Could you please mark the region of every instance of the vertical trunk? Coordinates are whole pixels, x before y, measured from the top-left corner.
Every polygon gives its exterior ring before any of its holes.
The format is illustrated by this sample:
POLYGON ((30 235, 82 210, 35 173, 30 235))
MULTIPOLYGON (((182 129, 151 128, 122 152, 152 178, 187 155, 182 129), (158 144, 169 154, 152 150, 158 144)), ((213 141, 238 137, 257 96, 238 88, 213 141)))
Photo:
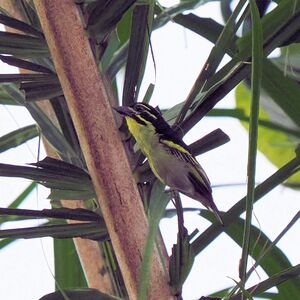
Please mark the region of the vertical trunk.
MULTIPOLYGON (((116 128, 105 88, 97 69, 88 40, 82 26, 80 15, 73 0, 34 0, 35 4, 66 99, 70 110, 90 174, 92 178, 102 211, 121 270, 130 299, 137 299, 140 266, 142 261, 143 251, 148 231, 148 224, 137 188, 132 178, 130 167, 116 128)), ((158 253, 155 248, 153 255, 150 278, 148 299, 171 299, 167 276, 164 272, 158 253)))

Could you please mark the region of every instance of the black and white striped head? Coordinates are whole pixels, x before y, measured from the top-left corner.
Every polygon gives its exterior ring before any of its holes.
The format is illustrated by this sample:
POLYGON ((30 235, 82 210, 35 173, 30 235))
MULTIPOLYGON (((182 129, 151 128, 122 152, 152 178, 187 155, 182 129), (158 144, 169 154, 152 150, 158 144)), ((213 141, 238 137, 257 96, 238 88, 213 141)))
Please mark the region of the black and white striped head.
POLYGON ((130 106, 122 106, 115 108, 116 111, 122 115, 128 118, 131 118, 141 125, 147 126, 155 128, 156 132, 163 133, 163 131, 167 130, 167 131, 171 129, 167 122, 164 119, 159 109, 155 108, 148 104, 144 103, 135 103, 134 105, 130 106))
MULTIPOLYGON (((165 120, 162 115, 161 111, 157 108, 155 108, 148 104, 144 103, 136 103, 131 106, 121 106, 114 109, 122 115, 127 119, 127 125, 129 120, 130 119, 136 122, 140 126, 144 126, 144 129, 149 129, 149 133, 154 131, 163 139, 170 140, 178 144, 187 149, 188 148, 179 136, 175 132, 165 120)), ((133 135, 136 135, 139 129, 132 125, 130 130, 133 135)))

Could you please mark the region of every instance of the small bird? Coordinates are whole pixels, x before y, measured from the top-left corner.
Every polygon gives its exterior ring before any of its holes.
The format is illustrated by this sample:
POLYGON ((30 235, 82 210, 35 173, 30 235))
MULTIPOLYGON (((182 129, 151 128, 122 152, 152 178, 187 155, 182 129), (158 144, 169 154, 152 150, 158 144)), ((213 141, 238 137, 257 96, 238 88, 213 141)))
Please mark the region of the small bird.
POLYGON ((210 182, 205 172, 193 155, 186 144, 179 138, 163 117, 160 111, 148 104, 142 103, 136 103, 131 106, 122 106, 115 108, 117 112, 125 117, 128 128, 143 153, 147 158, 151 169, 154 174, 160 181, 168 186, 173 190, 180 192, 191 198, 200 202, 208 209, 213 212, 220 223, 223 224, 220 214, 213 200, 210 182))

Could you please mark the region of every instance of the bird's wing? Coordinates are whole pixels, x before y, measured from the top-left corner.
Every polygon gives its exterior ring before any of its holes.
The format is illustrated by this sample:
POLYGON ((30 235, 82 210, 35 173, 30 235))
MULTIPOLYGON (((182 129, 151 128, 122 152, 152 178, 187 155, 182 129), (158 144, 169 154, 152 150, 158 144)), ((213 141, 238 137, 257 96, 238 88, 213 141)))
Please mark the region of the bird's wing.
POLYGON ((161 137, 160 142, 165 146, 165 150, 169 152, 171 154, 175 156, 180 160, 187 163, 187 164, 191 164, 192 167, 194 167, 194 173, 193 171, 189 172, 189 176, 194 185, 199 187, 198 188, 200 193, 205 195, 213 193, 212 192, 210 182, 205 172, 194 156, 191 154, 189 150, 182 146, 169 140, 163 139, 161 137))

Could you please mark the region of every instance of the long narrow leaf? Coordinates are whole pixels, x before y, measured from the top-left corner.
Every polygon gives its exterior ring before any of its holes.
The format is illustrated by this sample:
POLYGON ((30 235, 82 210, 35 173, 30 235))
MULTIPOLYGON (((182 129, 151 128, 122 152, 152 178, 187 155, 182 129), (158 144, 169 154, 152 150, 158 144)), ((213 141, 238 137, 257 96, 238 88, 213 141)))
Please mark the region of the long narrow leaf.
POLYGON ((62 96, 63 94, 62 88, 59 82, 53 82, 55 83, 47 82, 31 82, 27 83, 21 83, 20 89, 25 91, 26 102, 27 101, 35 101, 54 98, 55 97, 62 96))
POLYGON ((162 217, 166 207, 170 199, 169 195, 163 192, 164 188, 164 185, 156 180, 151 192, 151 197, 149 211, 149 231, 143 255, 143 260, 140 273, 140 279, 139 294, 138 299, 143 300, 147 299, 147 292, 150 273, 150 267, 154 244, 157 233, 159 222, 162 217))
POLYGON ((11 208, 0 208, 0 215, 11 216, 11 215, 16 216, 22 216, 33 219, 39 218, 51 218, 67 220, 90 221, 98 222, 103 221, 100 215, 97 214, 92 211, 85 209, 79 209, 57 208, 39 210, 21 209, 11 208))
POLYGON ((31 70, 32 71, 44 73, 53 74, 53 72, 48 68, 43 66, 36 63, 32 63, 32 62, 20 59, 12 56, 8 56, 0 55, 0 58, 3 62, 16 67, 23 69, 31 70))
POLYGON ((34 165, 38 167, 26 166, 20 166, 5 164, 0 164, 0 176, 13 177, 20 177, 34 180, 43 185, 50 188, 60 190, 61 192, 61 198, 72 199, 68 197, 70 193, 74 193, 74 199, 90 199, 95 197, 94 189, 89 175, 83 170, 71 164, 66 163, 62 161, 47 158, 42 161, 34 165))
POLYGON ((0 14, 0 23, 4 25, 29 34, 39 37, 43 37, 43 34, 35 28, 28 24, 19 20, 3 14, 0 14))
POLYGON ((144 69, 148 51, 149 38, 148 35, 148 23, 149 5, 140 5, 135 7, 133 11, 130 41, 125 75, 125 79, 123 91, 123 97, 122 104, 128 106, 133 104, 136 100, 140 86, 141 80, 143 76, 144 69))
POLYGON ((51 75, 52 76, 41 74, 0 74, 0 81, 1 83, 12 82, 28 82, 32 81, 41 82, 57 82, 57 78, 55 76, 51 75))
POLYGON ((93 8, 87 11, 88 18, 87 19, 87 27, 89 34, 95 37, 99 41, 101 41, 105 35, 109 33, 116 25, 120 20, 125 13, 133 4, 137 0, 115 1, 105 0, 107 1, 99 1, 89 4, 93 8))
POLYGON ((9 105, 22 105, 13 99, 15 98, 9 94, 5 88, 3 84, 0 84, 0 104, 9 105))
POLYGON ((49 57, 49 50, 45 40, 35 37, 18 34, 15 33, 3 32, 0 31, 0 54, 7 54, 14 55, 18 57, 28 58, 45 57, 49 57))
POLYGON ((0 138, 0 153, 12 148, 16 147, 24 143, 33 138, 38 136, 38 131, 36 125, 30 125, 16 130, 5 135, 1 137, 0 138))
POLYGON ((22 238, 26 239, 31 238, 37 238, 49 236, 55 238, 70 238, 79 237, 91 239, 96 240, 106 240, 108 237, 107 231, 104 222, 103 224, 97 223, 77 223, 79 224, 45 225, 34 227, 12 229, 0 230, 0 238, 9 238, 18 239, 22 238))
POLYGON ((74 243, 73 239, 54 239, 54 271, 56 281, 59 285, 59 289, 74 288, 72 287, 80 288, 84 288, 88 287, 77 252, 74 243))
POLYGON ((64 160, 72 162, 81 167, 82 163, 78 153, 77 154, 68 142, 63 135, 53 123, 39 107, 34 103, 26 103, 24 96, 17 87, 16 85, 12 84, 7 84, 2 86, 11 96, 14 99, 19 103, 27 108, 34 120, 36 121, 42 132, 42 133, 48 141, 59 153, 64 160))
POLYGON ((27 187, 8 207, 11 208, 17 208, 28 196, 36 187, 38 185, 34 182, 31 182, 27 187))
POLYGON ((250 0, 250 4, 252 24, 252 63, 251 86, 252 97, 249 130, 249 144, 248 157, 247 180, 246 214, 246 221, 244 229, 243 240, 242 255, 240 263, 239 275, 241 280, 241 286, 245 289, 247 267, 251 230, 252 214, 254 198, 255 179, 256 171, 256 162, 257 148, 258 130, 259 108, 260 90, 262 74, 262 70, 261 68, 263 55, 262 36, 262 27, 258 9, 254 0, 250 0))

